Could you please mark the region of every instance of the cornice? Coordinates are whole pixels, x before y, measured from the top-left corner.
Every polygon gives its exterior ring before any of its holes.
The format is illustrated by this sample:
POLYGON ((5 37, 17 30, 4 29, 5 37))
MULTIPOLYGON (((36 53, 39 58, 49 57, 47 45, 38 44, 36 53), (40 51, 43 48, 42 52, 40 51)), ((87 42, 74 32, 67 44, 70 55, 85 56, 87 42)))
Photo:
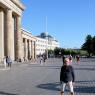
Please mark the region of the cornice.
POLYGON ((25 8, 26 7, 22 4, 20 0, 11 0, 13 3, 17 5, 20 9, 24 10, 25 8))

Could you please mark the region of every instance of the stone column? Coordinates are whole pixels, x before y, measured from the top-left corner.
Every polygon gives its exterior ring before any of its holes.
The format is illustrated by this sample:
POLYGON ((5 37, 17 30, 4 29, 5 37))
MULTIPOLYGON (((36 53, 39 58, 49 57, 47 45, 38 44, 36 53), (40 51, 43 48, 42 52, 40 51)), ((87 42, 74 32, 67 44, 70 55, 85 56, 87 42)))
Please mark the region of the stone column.
POLYGON ((22 59, 23 55, 22 50, 23 52, 22 47, 22 42, 23 38, 22 40, 21 26, 21 17, 19 16, 17 16, 17 17, 16 21, 17 19, 16 24, 16 29, 17 27, 16 36, 16 56, 18 59, 22 59))
POLYGON ((32 55, 31 54, 31 48, 32 50, 31 45, 31 40, 29 40, 29 57, 30 59, 32 55))
POLYGON ((34 57, 36 60, 36 42, 34 40, 34 57))
POLYGON ((4 57, 4 13, 0 8, 0 60, 1 62, 4 57))
POLYGON ((27 39, 25 39, 25 58, 27 61, 28 57, 28 48, 27 39))
POLYGON ((25 44, 25 40, 23 38, 22 48, 23 60, 24 62, 25 54, 25 46, 24 48, 25 44))
POLYGON ((7 45, 7 56, 10 56, 12 59, 14 55, 14 37, 13 24, 12 14, 12 10, 7 9, 6 19, 7 21, 6 22, 6 26, 7 30, 6 28, 7 34, 6 33, 7 37, 7 41, 6 39, 7 43, 6 42, 7 45))
POLYGON ((32 54, 32 61, 34 58, 34 41, 30 42, 32 43, 32 52, 31 50, 32 54))
POLYGON ((12 30, 11 35, 12 41, 11 39, 12 46, 11 50, 12 54, 11 52, 11 57, 14 61, 15 57, 15 50, 14 52, 15 48, 14 43, 15 45, 14 40, 15 42, 14 37, 14 17, 12 17, 12 30))

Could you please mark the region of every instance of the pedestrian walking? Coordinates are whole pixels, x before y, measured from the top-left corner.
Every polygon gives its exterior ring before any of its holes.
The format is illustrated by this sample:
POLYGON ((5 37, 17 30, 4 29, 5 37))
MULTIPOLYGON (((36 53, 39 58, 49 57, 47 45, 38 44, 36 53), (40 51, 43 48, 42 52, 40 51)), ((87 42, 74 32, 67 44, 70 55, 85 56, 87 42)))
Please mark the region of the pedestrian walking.
POLYGON ((79 65, 80 61, 80 56, 78 55, 77 54, 76 59, 76 60, 79 65))
POLYGON ((7 55, 6 60, 7 63, 9 68, 10 67, 11 69, 12 60, 9 55, 8 57, 7 55))
POLYGON ((44 56, 43 54, 43 61, 46 62, 46 58, 47 59, 45 54, 44 56))
POLYGON ((44 57, 40 56, 40 64, 44 63, 43 62, 43 58, 44 57))
POLYGON ((64 64, 61 68, 60 76, 61 90, 61 95, 64 95, 65 87, 68 86, 69 86, 70 90, 70 94, 73 95, 74 95, 73 82, 74 84, 75 79, 74 70, 72 66, 71 67, 69 58, 65 58, 64 60, 64 64))
POLYGON ((65 56, 64 54, 62 57, 63 64, 64 64, 65 56))

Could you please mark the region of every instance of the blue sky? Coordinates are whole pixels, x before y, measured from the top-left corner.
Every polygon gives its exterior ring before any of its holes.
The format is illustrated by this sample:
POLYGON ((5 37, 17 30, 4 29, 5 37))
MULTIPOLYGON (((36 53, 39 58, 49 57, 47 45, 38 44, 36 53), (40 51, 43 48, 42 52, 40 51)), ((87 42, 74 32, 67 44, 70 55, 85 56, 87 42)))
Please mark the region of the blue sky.
POLYGON ((55 37, 60 43, 60 46, 64 48, 80 48, 83 43, 84 43, 85 39, 85 38, 88 34, 92 34, 90 35, 95 36, 95 0, 21 0, 25 6, 26 8, 24 12, 23 11, 22 22, 22 27, 31 32, 32 32, 33 35, 38 35, 42 32, 45 32, 46 28, 45 21, 46 23, 46 15, 47 17, 47 32, 51 35, 55 37))

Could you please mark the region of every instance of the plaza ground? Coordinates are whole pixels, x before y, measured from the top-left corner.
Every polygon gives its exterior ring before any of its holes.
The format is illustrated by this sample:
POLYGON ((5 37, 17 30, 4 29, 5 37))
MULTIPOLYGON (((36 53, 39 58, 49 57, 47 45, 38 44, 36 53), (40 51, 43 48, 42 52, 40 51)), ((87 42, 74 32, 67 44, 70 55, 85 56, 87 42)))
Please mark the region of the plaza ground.
MULTIPOLYGON (((62 59, 54 58, 53 59, 49 59, 45 62, 47 63, 40 64, 39 60, 35 61, 37 62, 33 62, 15 63, 13 64, 11 69, 7 68, 7 69, 2 68, 4 67, 0 67, 0 95, 60 95, 60 71, 62 64, 62 59)), ((74 66, 76 79, 74 87, 75 93, 75 95, 95 95, 95 59, 93 58, 82 58, 80 64, 77 64, 75 59, 74 61, 73 59, 72 65, 74 66)), ((67 87, 66 86, 66 90, 65 95, 69 95, 69 91, 67 87)))

